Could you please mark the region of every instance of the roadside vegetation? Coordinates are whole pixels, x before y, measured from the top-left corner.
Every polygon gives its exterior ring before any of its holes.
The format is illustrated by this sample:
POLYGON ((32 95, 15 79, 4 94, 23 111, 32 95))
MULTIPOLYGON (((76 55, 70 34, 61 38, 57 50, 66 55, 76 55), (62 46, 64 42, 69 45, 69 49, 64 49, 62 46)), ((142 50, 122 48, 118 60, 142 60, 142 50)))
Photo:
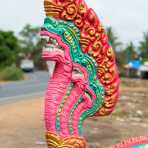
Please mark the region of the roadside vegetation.
POLYGON ((12 65, 12 66, 4 68, 5 69, 0 70, 0 81, 10 81, 23 80, 24 78, 24 74, 20 68, 18 68, 14 65, 12 65))
POLYGON ((16 36, 14 32, 12 31, 6 31, 0 30, 0 81, 5 81, 9 80, 10 81, 21 80, 24 78, 24 74, 20 68, 20 66, 21 60, 26 58, 29 59, 33 60, 36 69, 44 69, 46 68, 46 64, 45 63, 41 58, 42 43, 40 39, 39 34, 40 28, 38 27, 32 27, 31 25, 27 25, 20 31, 19 35, 16 36))

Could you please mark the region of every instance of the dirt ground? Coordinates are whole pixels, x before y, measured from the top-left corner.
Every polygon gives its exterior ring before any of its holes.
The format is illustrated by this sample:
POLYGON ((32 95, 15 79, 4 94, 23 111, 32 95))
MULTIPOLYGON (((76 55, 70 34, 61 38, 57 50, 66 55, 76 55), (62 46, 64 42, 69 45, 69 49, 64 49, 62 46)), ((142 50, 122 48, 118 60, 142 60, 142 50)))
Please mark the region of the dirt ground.
MULTIPOLYGON (((117 106, 115 112, 111 116, 105 117, 88 119, 85 123, 85 135, 90 143, 97 143, 99 146, 99 148, 107 148, 111 145, 119 142, 125 139, 132 137, 140 136, 144 136, 148 135, 148 80, 123 79, 121 86, 121 95, 120 100, 117 106)), ((29 100, 16 102, 10 104, 0 105, 0 148, 47 148, 44 142, 45 141, 44 136, 43 108, 43 98, 30 98, 29 100)))

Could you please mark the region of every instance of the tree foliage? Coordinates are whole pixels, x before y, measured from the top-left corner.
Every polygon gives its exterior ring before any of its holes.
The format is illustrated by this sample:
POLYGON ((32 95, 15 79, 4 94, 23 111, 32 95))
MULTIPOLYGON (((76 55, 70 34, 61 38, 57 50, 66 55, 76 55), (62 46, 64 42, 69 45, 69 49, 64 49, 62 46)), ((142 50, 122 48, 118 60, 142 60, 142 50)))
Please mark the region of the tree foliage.
POLYGON ((18 53, 20 48, 19 47, 19 41, 12 31, 0 31, 0 67, 9 66, 15 63, 16 63, 16 62, 18 58, 18 53))
POLYGON ((32 54, 37 47, 36 46, 40 39, 38 34, 40 29, 39 27, 34 27, 28 24, 22 29, 22 31, 20 33, 20 37, 21 37, 20 41, 22 49, 24 49, 21 51, 25 54, 32 54))
POLYGON ((30 25, 26 25, 22 30, 20 33, 21 41, 22 53, 26 56, 24 57, 28 57, 28 56, 32 58, 34 62, 36 67, 40 69, 41 67, 41 69, 45 67, 45 63, 41 58, 42 47, 43 47, 39 34, 40 28, 38 27, 34 27, 30 25))
POLYGON ((143 35, 143 39, 144 40, 140 41, 140 46, 139 47, 140 51, 140 55, 144 61, 148 61, 148 32, 145 32, 143 35))
POLYGON ((114 31, 112 27, 107 27, 106 32, 107 30, 108 39, 110 44, 115 51, 117 51, 118 47, 122 45, 122 43, 120 42, 118 37, 114 31))
POLYGON ((134 60, 138 58, 138 53, 136 52, 136 48, 133 43, 134 42, 129 42, 126 47, 122 50, 121 49, 118 53, 119 58, 120 56, 120 65, 124 65, 128 63, 129 61, 134 60))

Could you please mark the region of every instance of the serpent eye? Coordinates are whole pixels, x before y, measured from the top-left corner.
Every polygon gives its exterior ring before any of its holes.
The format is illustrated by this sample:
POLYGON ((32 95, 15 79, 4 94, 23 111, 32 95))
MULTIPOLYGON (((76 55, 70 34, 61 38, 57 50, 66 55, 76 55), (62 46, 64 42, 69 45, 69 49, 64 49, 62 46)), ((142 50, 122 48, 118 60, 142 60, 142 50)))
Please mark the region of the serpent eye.
POLYGON ((85 91, 85 96, 91 100, 92 96, 88 93, 90 92, 85 91))
POLYGON ((74 68, 72 74, 76 79, 76 77, 79 78, 83 79, 84 77, 83 73, 78 69, 76 68, 74 68))

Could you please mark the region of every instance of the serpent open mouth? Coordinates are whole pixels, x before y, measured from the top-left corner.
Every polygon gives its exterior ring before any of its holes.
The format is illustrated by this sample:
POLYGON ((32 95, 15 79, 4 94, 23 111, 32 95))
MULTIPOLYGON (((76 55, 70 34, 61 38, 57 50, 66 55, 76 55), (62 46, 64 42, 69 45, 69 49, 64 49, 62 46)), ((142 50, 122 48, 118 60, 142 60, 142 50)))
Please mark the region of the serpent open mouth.
POLYGON ((42 36, 42 39, 45 40, 46 43, 43 48, 43 52, 59 52, 63 54, 64 54, 64 50, 58 43, 54 38, 46 36, 42 36))
POLYGON ((60 42, 59 44, 59 37, 57 37, 57 35, 50 33, 47 31, 41 31, 41 38, 43 41, 43 45, 44 43, 43 47, 42 54, 43 59, 48 60, 53 60, 58 57, 64 57, 64 52, 65 52, 63 47, 62 47, 60 42))

